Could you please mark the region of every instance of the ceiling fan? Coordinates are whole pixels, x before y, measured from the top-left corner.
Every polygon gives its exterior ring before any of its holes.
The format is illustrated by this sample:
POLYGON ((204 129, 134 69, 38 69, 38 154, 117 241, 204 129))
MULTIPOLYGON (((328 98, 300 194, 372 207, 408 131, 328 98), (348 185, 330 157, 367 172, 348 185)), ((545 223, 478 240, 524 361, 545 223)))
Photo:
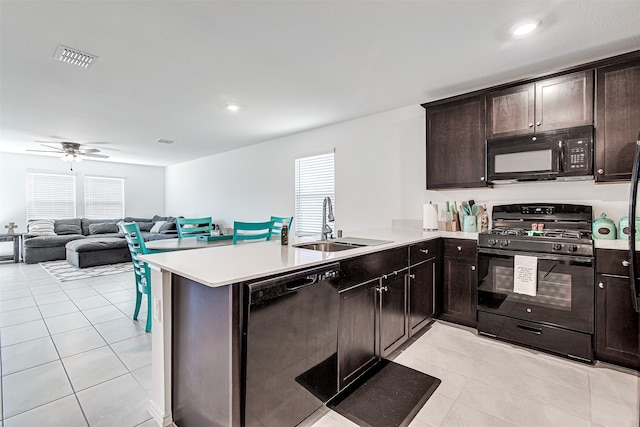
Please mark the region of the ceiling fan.
MULTIPOLYGON (((77 162, 81 161, 83 157, 100 158, 109 158, 109 156, 102 154, 97 154, 101 151, 96 148, 83 148, 80 143, 65 141, 60 142, 60 147, 53 146, 48 144, 41 144, 41 145, 50 149, 51 150, 27 150, 25 151, 48 153, 55 153, 61 155, 61 160, 68 162, 77 162)), ((71 166, 71 170, 73 170, 73 166, 71 166)))

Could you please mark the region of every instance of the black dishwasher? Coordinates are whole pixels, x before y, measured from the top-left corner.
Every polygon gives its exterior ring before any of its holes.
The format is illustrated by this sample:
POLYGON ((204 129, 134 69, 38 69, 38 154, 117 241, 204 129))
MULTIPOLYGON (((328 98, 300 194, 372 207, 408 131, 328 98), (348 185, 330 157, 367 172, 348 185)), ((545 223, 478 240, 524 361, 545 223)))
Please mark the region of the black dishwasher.
POLYGON ((295 426, 319 408, 337 393, 337 330, 339 299, 337 282, 340 272, 340 263, 326 265, 244 285, 244 290, 248 308, 245 312, 243 336, 244 344, 244 377, 243 404, 244 426, 279 427, 295 426))

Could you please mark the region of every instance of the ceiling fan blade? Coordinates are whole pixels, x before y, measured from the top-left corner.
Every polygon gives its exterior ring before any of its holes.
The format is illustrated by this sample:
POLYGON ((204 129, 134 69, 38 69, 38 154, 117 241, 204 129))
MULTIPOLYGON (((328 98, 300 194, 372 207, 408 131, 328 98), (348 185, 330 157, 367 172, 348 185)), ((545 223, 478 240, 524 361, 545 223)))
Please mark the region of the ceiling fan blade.
POLYGON ((81 154, 96 153, 102 151, 96 148, 85 148, 87 149, 82 149, 77 153, 81 154))
POLYGON ((81 154, 81 155, 86 157, 101 158, 109 158, 109 156, 100 154, 88 153, 86 154, 81 154))
POLYGON ((62 148, 53 146, 46 144, 39 144, 45 147, 50 148, 57 151, 57 152, 64 153, 64 150, 62 148))
POLYGON ((51 153, 55 154, 59 154, 62 152, 60 151, 41 150, 36 150, 28 149, 25 151, 34 152, 51 153))

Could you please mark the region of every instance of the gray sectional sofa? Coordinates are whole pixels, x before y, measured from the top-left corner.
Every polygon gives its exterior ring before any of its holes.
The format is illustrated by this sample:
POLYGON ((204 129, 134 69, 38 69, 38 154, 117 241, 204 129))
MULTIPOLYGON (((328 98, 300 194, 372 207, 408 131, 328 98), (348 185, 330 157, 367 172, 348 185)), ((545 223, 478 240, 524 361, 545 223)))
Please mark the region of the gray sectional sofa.
POLYGON ((79 268, 131 261, 130 253, 123 234, 119 232, 117 223, 123 220, 127 222, 137 221, 145 241, 179 237, 178 236, 174 217, 161 217, 156 215, 152 218, 141 218, 127 217, 119 219, 96 219, 78 218, 55 220, 54 225, 55 235, 44 235, 34 236, 27 234, 23 235, 22 253, 24 262, 33 263, 56 260, 66 260, 71 264, 79 268), (150 231, 157 221, 166 221, 157 232, 150 231))

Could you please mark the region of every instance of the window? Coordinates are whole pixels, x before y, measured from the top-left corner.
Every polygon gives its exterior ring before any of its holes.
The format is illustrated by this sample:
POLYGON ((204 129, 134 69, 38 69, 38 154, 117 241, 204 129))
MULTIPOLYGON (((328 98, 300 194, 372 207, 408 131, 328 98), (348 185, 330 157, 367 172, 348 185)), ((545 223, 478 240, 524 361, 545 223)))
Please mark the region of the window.
POLYGON ((55 219, 72 218, 76 217, 76 190, 75 175, 54 173, 46 173, 26 172, 26 179, 27 203, 27 220, 36 219, 55 219))
POLYGON ((335 210, 335 178, 334 153, 296 159, 295 162, 295 227, 297 236, 310 235, 321 233, 323 200, 327 196, 331 198, 335 210))
POLYGON ((124 178, 113 178, 89 176, 85 176, 84 181, 85 203, 85 216, 88 218, 120 218, 124 217, 124 178))

